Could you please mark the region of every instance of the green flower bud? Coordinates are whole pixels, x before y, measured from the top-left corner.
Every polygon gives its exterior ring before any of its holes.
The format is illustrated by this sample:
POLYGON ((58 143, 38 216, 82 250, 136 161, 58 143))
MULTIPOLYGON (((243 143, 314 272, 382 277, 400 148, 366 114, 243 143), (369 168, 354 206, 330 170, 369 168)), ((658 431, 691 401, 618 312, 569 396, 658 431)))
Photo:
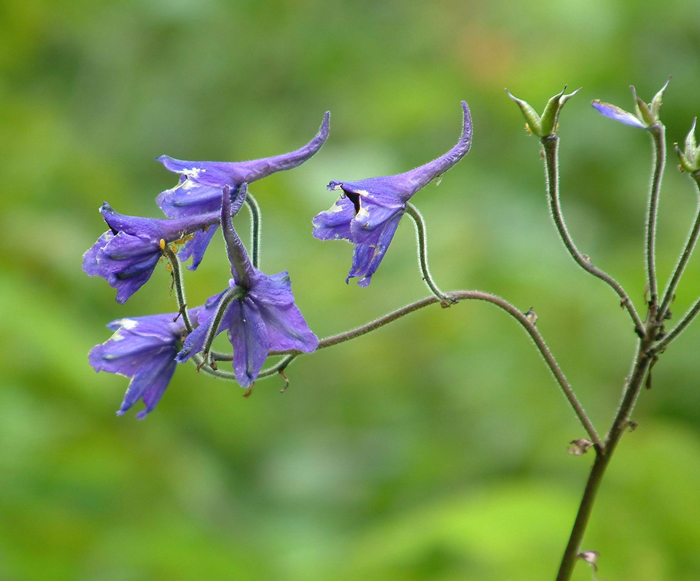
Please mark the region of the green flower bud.
POLYGON ((560 112, 566 102, 577 93, 579 89, 565 96, 566 85, 563 91, 550 99, 545 107, 541 118, 527 102, 515 97, 506 89, 507 95, 519 105, 527 121, 527 126, 531 133, 541 138, 545 138, 553 135, 556 131, 560 112))
POLYGON ((682 152, 677 143, 673 147, 679 157, 681 168, 690 173, 695 173, 700 171, 700 149, 697 145, 695 136, 696 118, 693 123, 685 141, 685 148, 682 152))

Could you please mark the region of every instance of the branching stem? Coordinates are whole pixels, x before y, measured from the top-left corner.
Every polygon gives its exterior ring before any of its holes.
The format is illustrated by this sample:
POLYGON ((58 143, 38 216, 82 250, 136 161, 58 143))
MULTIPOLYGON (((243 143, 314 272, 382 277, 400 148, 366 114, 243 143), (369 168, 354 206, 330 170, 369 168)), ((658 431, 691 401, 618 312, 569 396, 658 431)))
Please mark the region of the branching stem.
POLYGON ((653 347, 652 352, 656 354, 660 353, 666 349, 668 345, 682 333, 700 312, 700 299, 698 299, 691 308, 671 331, 653 347))
POLYGON ((559 138, 555 135, 541 139, 545 157, 547 189, 552 217, 558 232, 566 248, 577 264, 586 271, 608 284, 620 298, 621 304, 628 312, 633 321, 636 333, 641 338, 644 333, 644 325, 629 297, 620 284, 612 277, 592 264, 588 258, 581 254, 575 245, 567 229, 561 208, 559 188, 558 155, 558 144, 559 138))
POLYGON ((623 391, 622 399, 615 418, 602 448, 596 450, 596 457, 590 473, 572 530, 557 576, 555 581, 569 581, 580 553, 582 540, 590 517, 598 490, 606 469, 621 438, 628 426, 633 409, 654 357, 650 348, 653 343, 655 334, 658 329, 654 321, 650 320, 647 325, 645 335, 640 341, 631 373, 623 391))
MULTIPOLYGON (((587 433, 595 445, 597 449, 601 449, 603 444, 594 427, 580 404, 568 382, 535 325, 528 317, 507 301, 495 295, 479 291, 470 291, 465 290, 446 293, 445 297, 451 301, 475 300, 488 302, 500 308, 516 319, 531 337, 545 362, 549 368, 587 433)), ((376 330, 413 312, 440 301, 437 296, 430 296, 405 306, 362 326, 321 340, 317 350, 327 348, 359 337, 376 330)), ((297 352, 276 352, 270 351, 270 355, 290 354, 277 364, 265 369, 259 374, 259 378, 268 377, 277 373, 287 367, 294 358, 303 353, 297 352)))

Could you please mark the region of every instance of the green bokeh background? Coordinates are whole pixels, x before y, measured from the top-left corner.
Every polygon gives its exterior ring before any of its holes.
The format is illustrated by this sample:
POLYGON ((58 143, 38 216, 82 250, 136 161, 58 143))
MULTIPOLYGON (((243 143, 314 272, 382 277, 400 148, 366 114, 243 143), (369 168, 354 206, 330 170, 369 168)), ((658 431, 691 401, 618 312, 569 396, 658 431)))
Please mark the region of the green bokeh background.
MULTIPOLYGON (((501 294, 523 310, 534 307, 543 333, 600 431, 611 421, 635 346, 631 324, 608 288, 579 270, 566 254, 548 218, 537 140, 527 137, 519 111, 503 94, 504 86, 539 107, 565 84, 585 87, 561 116, 563 202, 571 231, 583 252, 617 277, 640 305, 644 286, 642 240, 650 149, 645 133, 604 119, 589 107, 592 97, 628 106, 630 82, 648 99, 673 74, 663 111, 670 141, 682 140, 699 108, 700 4, 686 0, 646 1, 437 2, 153 0, 147 2, 4 0, 0 5, 0 169, 2 183, 0 286, 0 580, 136 581, 157 579, 404 580, 552 580, 569 531, 592 457, 565 454, 566 442, 585 435, 529 340, 512 320, 490 305, 465 303, 446 311, 433 306, 357 341, 300 359, 288 371, 292 386, 281 396, 279 377, 261 383, 248 401, 239 387, 199 375, 191 365, 180 368, 157 410, 144 421, 115 415, 127 383, 123 377, 94 373, 87 363, 87 350, 110 336, 104 325, 112 319, 175 310, 164 266, 126 306, 117 305, 108 284, 81 272, 81 256, 105 228, 96 210, 105 199, 123 213, 159 216, 153 197, 176 182, 153 158, 164 153, 184 159, 241 160, 289 151, 313 136, 325 110, 332 110, 331 138, 308 164, 253 184, 264 213, 263 266, 268 273, 289 269, 298 303, 319 337, 343 331, 427 294, 416 265, 413 226, 404 220, 374 282, 367 290, 343 282, 351 260, 351 246, 312 239, 310 220, 335 200, 324 186, 331 179, 354 179, 403 171, 445 152, 458 137, 461 99, 469 100, 474 117, 474 144, 468 158, 413 199, 428 220, 432 270, 442 288, 476 288, 501 294)), ((604 483, 583 547, 600 551, 601 580, 686 581, 700 578, 700 405, 696 324, 664 355, 634 415, 640 427, 624 439, 604 483)), ((662 281, 669 275, 695 212, 696 193, 670 160, 661 204, 658 262, 662 281)), ((228 278, 223 248, 217 238, 200 269, 185 278, 191 304, 221 290, 228 278)), ((700 265, 695 258, 681 284, 674 312, 686 309, 700 290, 700 265)), ((591 569, 581 564, 574 579, 591 580, 591 569)), ((247 232, 247 216, 242 212, 235 225, 247 232)))

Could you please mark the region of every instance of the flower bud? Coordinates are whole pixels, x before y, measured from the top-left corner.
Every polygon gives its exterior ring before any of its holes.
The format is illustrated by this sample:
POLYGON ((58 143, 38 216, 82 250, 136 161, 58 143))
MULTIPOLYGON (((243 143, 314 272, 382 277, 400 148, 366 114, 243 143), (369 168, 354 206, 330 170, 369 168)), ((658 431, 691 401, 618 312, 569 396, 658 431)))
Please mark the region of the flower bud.
POLYGON ((697 119, 694 119, 690 130, 686 138, 684 151, 681 151, 677 144, 673 145, 679 157, 682 169, 690 173, 694 173, 700 171, 700 148, 698 148, 695 136, 695 128, 697 119))
POLYGON ((526 126, 531 133, 541 138, 549 137, 556 132, 557 128, 559 114, 565 103, 573 96, 580 91, 580 88, 573 92, 565 95, 566 85, 563 91, 550 99, 545 107, 541 117, 536 112, 526 101, 514 97, 506 88, 506 92, 510 98, 518 104, 527 122, 526 126))

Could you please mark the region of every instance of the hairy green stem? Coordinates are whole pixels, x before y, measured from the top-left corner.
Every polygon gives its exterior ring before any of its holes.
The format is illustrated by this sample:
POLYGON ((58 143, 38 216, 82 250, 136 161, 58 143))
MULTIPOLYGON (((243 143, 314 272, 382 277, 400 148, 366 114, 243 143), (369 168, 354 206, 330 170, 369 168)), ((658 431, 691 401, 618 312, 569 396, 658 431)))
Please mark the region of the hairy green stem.
POLYGON ((569 581, 581 551, 581 545, 594 504, 599 487, 601 483, 607 467, 622 436, 629 425, 631 414, 655 355, 650 350, 654 337, 658 329, 654 321, 650 320, 646 327, 645 337, 639 341, 639 345, 631 373, 623 391, 622 399, 616 415, 602 448, 596 450, 596 457, 588 479, 569 539, 557 574, 556 581, 569 581))
POLYGON ((434 281, 430 272, 428 264, 428 254, 425 222, 420 212, 413 204, 406 203, 406 212, 412 219, 415 225, 417 237, 419 263, 423 279, 431 291, 441 302, 444 307, 449 306, 450 303, 446 296, 439 288, 434 281))
POLYGON ((577 264, 586 271, 610 286, 619 297, 622 305, 628 312, 633 321, 635 330, 638 336, 642 337, 644 333, 644 325, 628 295, 619 283, 612 277, 592 264, 589 258, 580 253, 573 241, 567 229, 561 208, 559 188, 558 151, 559 138, 555 134, 541 139, 545 157, 547 190, 551 213, 557 230, 567 250, 577 264))
MULTIPOLYGON (((698 203, 695 219, 684 248, 663 297, 658 311, 657 320, 662 323, 666 316, 667 311, 674 298, 675 291, 694 249, 700 233, 700 203, 698 203)), ((700 177, 694 174, 693 177, 696 190, 700 195, 700 177)))
MULTIPOLYGON (((471 291, 463 290, 446 293, 445 297, 456 302, 466 300, 475 300, 488 302, 500 308, 517 320, 533 340, 543 359, 552 373, 587 433, 598 449, 602 447, 602 442, 590 420, 586 414, 564 375, 534 323, 524 314, 501 297, 480 291, 471 291)), ((437 296, 430 296, 405 306, 362 326, 321 340, 317 350, 333 346, 362 336, 420 309, 441 301, 437 296)), ((285 358, 277 364, 262 371, 259 377, 274 375, 288 365, 291 359, 285 358)), ((287 356, 292 358, 303 354, 296 351, 287 356)), ((270 352, 270 355, 281 354, 286 352, 270 352)))
POLYGON ((163 253, 169 261, 173 283, 179 308, 179 312, 178 316, 182 316, 186 328, 189 333, 193 331, 193 327, 186 308, 186 301, 184 283, 182 275, 182 270, 180 261, 175 252, 165 243, 163 253))
POLYGON ((260 207, 257 201, 251 193, 247 191, 245 202, 250 213, 251 221, 251 258, 253 266, 257 269, 260 269, 261 251, 261 229, 262 215, 260 207))
POLYGON ((664 167, 666 159, 665 127, 660 123, 648 129, 652 139, 653 147, 653 168, 649 194, 645 244, 646 256, 647 281, 649 288, 649 307, 651 318, 656 318, 656 312, 658 301, 658 289, 656 275, 655 255, 656 235, 656 228, 658 209, 658 203, 664 167))
POLYGON ((700 312, 700 299, 698 299, 687 313, 683 317, 675 327, 661 340, 653 347, 652 352, 656 354, 663 352, 671 342, 677 338, 688 326, 700 312))

